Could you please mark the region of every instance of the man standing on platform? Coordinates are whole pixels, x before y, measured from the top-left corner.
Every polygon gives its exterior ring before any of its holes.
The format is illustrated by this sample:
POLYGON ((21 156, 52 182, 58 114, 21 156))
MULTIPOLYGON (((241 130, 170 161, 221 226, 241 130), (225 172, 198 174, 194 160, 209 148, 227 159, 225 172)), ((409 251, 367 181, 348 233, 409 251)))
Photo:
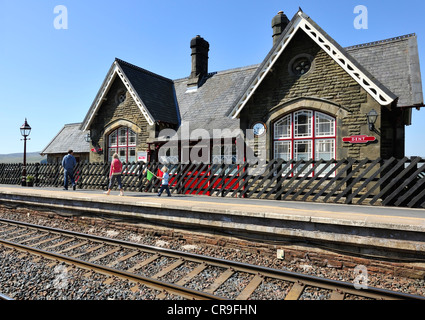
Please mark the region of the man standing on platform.
POLYGON ((74 156, 73 155, 73 150, 69 150, 67 155, 63 157, 62 164, 63 168, 64 166, 64 190, 68 190, 68 177, 70 178, 73 189, 74 190, 76 189, 76 185, 74 177, 74 168, 76 165, 76 160, 74 156))

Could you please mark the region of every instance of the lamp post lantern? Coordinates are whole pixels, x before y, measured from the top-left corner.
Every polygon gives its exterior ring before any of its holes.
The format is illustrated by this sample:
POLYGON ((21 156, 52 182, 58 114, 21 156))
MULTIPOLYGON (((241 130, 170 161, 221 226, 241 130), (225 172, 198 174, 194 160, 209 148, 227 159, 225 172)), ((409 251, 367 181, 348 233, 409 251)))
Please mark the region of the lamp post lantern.
POLYGON ((26 186, 26 141, 30 139, 26 138, 30 135, 31 129, 31 128, 27 122, 27 120, 25 117, 25 123, 21 126, 20 131, 24 141, 24 147, 23 164, 22 177, 21 184, 22 186, 26 186))
POLYGON ((375 124, 378 117, 378 113, 373 109, 366 115, 367 117, 367 123, 368 121, 369 129, 370 131, 374 131, 375 127, 375 124))

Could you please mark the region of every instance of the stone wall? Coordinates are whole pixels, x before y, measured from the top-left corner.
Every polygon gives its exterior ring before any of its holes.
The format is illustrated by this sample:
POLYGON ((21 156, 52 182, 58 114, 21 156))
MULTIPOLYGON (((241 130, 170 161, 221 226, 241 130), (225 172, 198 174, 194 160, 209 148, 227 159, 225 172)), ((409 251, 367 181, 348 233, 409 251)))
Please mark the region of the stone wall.
MULTIPOLYGON (((67 153, 60 153, 58 154, 48 154, 47 157, 47 163, 51 164, 56 163, 61 163, 63 159, 63 157, 67 155, 67 153)), ((77 162, 82 162, 89 161, 89 154, 87 153, 75 153, 74 151, 74 157, 76 158, 77 162)))

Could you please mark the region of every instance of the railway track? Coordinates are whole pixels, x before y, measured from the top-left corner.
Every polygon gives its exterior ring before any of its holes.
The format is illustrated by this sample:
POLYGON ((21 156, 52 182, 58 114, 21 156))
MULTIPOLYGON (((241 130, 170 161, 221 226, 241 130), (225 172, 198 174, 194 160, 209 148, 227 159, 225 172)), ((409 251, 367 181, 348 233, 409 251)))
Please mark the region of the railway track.
POLYGON ((123 241, 9 220, 0 219, 0 245, 11 250, 23 251, 74 267, 86 269, 92 272, 107 275, 110 282, 120 279, 126 279, 136 286, 145 286, 155 289, 157 293, 155 299, 237 300, 262 299, 271 295, 273 299, 290 300, 316 299, 321 300, 425 300, 425 297, 410 295, 372 287, 359 290, 351 283, 338 281, 296 273, 184 252, 123 241))
POLYGON ((0 300, 7 300, 8 301, 13 300, 13 299, 6 295, 0 293, 0 300))

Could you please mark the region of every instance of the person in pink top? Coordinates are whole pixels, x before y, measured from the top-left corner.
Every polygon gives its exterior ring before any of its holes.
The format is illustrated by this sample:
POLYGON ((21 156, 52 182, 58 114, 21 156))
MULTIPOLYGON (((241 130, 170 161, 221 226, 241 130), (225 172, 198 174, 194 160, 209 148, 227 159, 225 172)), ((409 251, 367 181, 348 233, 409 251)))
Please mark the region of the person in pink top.
POLYGON ((123 196, 123 191, 121 179, 122 165, 122 164, 117 153, 116 152, 113 156, 113 161, 112 161, 109 175, 110 181, 109 185, 108 190, 105 194, 109 195, 111 190, 115 183, 115 179, 118 182, 118 186, 120 190, 120 194, 118 195, 123 196))

